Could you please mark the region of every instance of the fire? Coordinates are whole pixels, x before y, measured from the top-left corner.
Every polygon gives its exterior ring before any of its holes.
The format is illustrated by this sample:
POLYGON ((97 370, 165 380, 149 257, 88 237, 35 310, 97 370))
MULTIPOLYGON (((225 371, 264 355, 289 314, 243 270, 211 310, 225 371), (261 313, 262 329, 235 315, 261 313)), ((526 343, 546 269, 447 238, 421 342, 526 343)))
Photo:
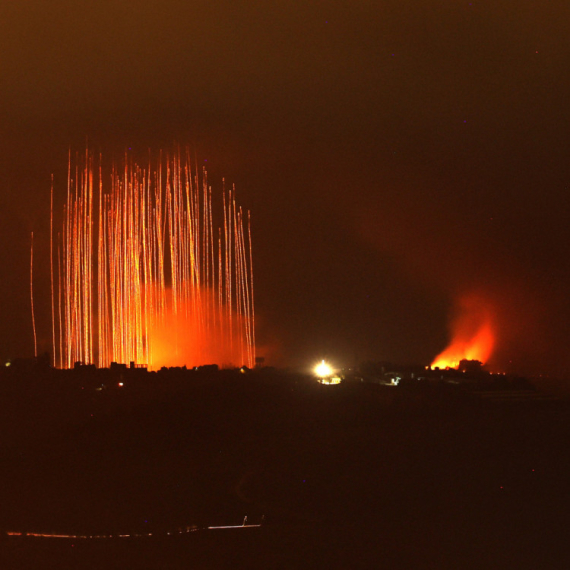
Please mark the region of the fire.
POLYGON ((236 204, 235 189, 223 190, 223 210, 216 218, 206 170, 194 171, 188 153, 176 152, 165 159, 161 153, 155 170, 138 166, 127 155, 122 169, 113 168, 105 184, 101 163, 96 169, 93 157, 86 151, 82 164, 73 165, 70 158, 62 228, 57 237, 57 255, 52 251, 52 315, 58 314, 53 326, 54 362, 67 369, 77 361, 107 366, 112 362, 145 364, 155 368, 165 365, 196 365, 210 363, 254 366, 255 358, 252 252, 250 216, 236 204), (218 228, 214 219, 221 220, 218 228))
POLYGON ((452 340, 448 347, 433 360, 432 367, 447 368, 457 368, 461 360, 477 360, 485 364, 491 355, 495 344, 495 330, 490 306, 485 300, 475 294, 461 297, 458 304, 458 313, 451 326, 452 332, 452 340))

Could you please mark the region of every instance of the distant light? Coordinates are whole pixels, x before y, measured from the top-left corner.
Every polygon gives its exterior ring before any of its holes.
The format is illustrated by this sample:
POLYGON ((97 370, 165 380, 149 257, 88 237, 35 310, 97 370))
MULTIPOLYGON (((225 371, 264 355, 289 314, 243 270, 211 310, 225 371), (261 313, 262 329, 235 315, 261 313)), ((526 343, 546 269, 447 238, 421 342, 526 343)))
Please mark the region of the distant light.
POLYGON ((333 370, 323 359, 322 362, 317 365, 314 370, 315 374, 321 378, 329 377, 333 374, 333 370))
POLYGON ((6 367, 10 367, 11 366, 11 362, 9 361, 8 360, 5 364, 6 367))
POLYGON ((119 387, 123 387, 124 385, 124 383, 123 382, 119 382, 118 385, 119 387))
POLYGON ((332 376, 328 377, 323 377, 319 379, 320 384, 332 385, 336 385, 341 383, 341 378, 337 376, 332 376))

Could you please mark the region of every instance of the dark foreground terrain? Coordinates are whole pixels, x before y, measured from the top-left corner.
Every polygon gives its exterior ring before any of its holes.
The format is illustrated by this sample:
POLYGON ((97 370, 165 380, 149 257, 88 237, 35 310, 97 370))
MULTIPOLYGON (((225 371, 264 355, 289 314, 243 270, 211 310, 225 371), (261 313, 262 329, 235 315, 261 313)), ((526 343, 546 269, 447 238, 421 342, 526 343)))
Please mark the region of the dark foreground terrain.
POLYGON ((392 387, 354 382, 322 387, 309 377, 268 371, 241 374, 237 371, 120 377, 45 373, 25 378, 5 377, 0 388, 2 403, 0 443, 0 568, 116 568, 131 569, 234 568, 568 568, 569 474, 570 409, 564 400, 482 398, 473 387, 430 384, 392 387), (110 536, 97 539, 36 538, 4 535, 4 531, 110 536), (209 526, 242 524, 245 515, 250 524, 264 523, 259 529, 203 530, 209 526), (116 534, 143 534, 152 536, 118 538, 116 534), (203 529, 178 535, 178 529, 203 529))

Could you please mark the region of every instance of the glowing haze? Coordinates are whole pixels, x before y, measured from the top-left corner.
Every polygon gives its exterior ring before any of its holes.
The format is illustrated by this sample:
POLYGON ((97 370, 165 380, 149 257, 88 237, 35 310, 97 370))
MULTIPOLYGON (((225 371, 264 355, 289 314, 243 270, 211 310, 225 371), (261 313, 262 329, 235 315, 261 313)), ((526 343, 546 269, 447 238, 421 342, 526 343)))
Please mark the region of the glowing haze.
POLYGON ((491 356, 495 343, 495 329, 491 309, 488 303, 478 295, 466 295, 459 299, 456 313, 451 324, 451 341, 447 348, 434 359, 431 366, 442 368, 457 368, 461 360, 477 360, 485 364, 491 356))
POLYGON ((255 361, 253 278, 250 216, 236 204, 235 188, 221 191, 223 207, 217 218, 213 209, 212 191, 205 169, 199 172, 186 153, 160 154, 152 168, 150 156, 146 168, 138 165, 126 154, 122 168, 112 167, 107 178, 103 174, 100 157, 97 165, 88 151, 74 164, 69 160, 67 191, 60 232, 55 237, 53 227, 53 188, 52 193, 51 233, 52 300, 54 363, 66 369, 78 361, 106 366, 112 362, 135 363, 155 369, 162 366, 216 364, 253 366, 255 361), (221 221, 217 228, 213 219, 221 221))

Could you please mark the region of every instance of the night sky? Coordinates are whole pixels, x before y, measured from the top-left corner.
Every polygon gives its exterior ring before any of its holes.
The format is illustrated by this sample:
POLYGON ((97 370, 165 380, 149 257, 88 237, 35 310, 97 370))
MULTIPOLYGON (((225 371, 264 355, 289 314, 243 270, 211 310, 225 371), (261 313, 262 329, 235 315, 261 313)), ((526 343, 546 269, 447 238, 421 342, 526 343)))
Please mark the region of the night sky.
POLYGON ((0 264, 0 359, 34 354, 29 293, 30 231, 35 235, 34 289, 40 350, 50 346, 49 245, 50 178, 53 173, 57 203, 65 193, 68 151, 90 148, 111 160, 128 148, 144 157, 148 149, 171 149, 175 143, 189 144, 208 171, 215 195, 223 178, 236 184, 239 202, 252 211, 259 352, 271 365, 304 367, 325 356, 338 366, 371 359, 428 365, 449 341, 448 324, 457 301, 467 295, 477 295, 492 312, 497 328, 497 346, 490 363, 495 370, 563 376, 569 375, 570 189, 570 4, 562 2, 510 1, 298 1, 88 0, 24 0, 0 5, 0 264))

